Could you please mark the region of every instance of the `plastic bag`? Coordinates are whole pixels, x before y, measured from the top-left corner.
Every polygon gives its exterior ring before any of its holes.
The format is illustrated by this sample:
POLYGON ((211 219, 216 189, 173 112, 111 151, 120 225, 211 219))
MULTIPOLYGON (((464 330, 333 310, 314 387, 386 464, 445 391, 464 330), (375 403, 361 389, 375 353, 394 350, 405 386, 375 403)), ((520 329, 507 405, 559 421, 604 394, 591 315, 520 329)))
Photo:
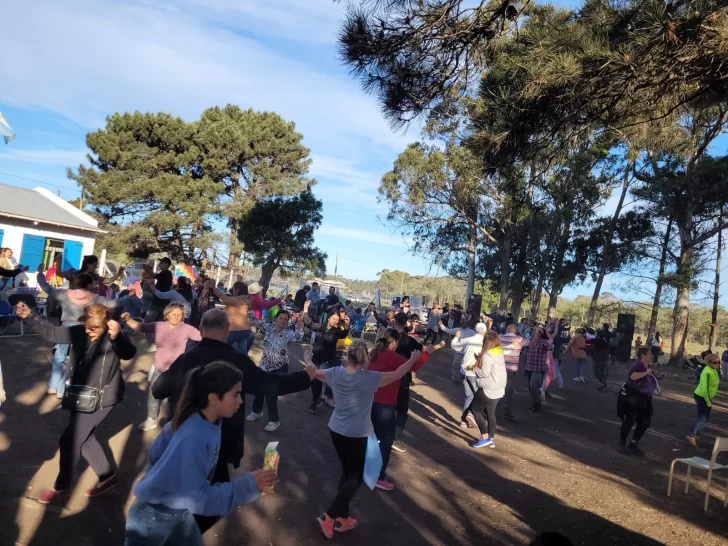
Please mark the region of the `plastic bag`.
POLYGON ((380 474, 383 464, 380 447, 375 433, 368 437, 363 477, 365 483, 370 489, 374 490, 380 474))

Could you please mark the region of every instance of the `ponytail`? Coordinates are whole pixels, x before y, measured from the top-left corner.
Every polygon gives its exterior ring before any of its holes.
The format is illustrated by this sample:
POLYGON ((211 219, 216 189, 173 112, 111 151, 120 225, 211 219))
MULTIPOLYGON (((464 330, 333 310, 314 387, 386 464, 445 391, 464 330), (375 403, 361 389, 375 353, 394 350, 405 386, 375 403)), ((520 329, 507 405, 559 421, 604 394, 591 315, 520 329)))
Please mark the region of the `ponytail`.
POLYGON ((207 408, 209 394, 213 393, 220 399, 237 384, 242 382, 243 376, 239 369, 223 361, 217 361, 192 369, 186 375, 181 395, 177 403, 172 424, 172 428, 175 432, 191 415, 207 408))
POLYGON ((348 349, 347 352, 348 363, 354 365, 365 367, 368 362, 368 351, 366 343, 362 340, 354 340, 348 349))
POLYGON ((387 349, 388 346, 393 342, 399 342, 399 334, 394 328, 387 328, 380 337, 376 339, 375 345, 369 354, 369 361, 375 361, 380 354, 387 349))

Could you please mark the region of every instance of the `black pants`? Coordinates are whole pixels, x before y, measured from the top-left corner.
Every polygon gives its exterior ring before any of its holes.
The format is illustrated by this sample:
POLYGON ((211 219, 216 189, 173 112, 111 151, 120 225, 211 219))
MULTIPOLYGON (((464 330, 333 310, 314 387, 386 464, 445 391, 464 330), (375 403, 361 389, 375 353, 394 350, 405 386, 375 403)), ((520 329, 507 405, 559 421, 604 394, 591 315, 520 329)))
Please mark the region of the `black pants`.
POLYGON ((507 381, 505 391, 505 395, 503 399, 504 410, 504 414, 508 416, 512 415, 512 403, 514 391, 514 384, 517 371, 513 371, 507 370, 507 381))
MULTIPOLYGON (((321 394, 324 389, 324 383, 316 379, 311 381, 312 402, 317 404, 321 398, 321 394)), ((318 366, 318 369, 325 370, 336 366, 340 366, 341 362, 338 360, 335 361, 325 362, 318 366)), ((325 395, 330 398, 334 396, 330 386, 326 385, 325 390, 325 395)))
POLYGON ((637 443, 648 429, 651 423, 652 406, 650 401, 649 406, 645 408, 639 407, 631 404, 627 406, 625 414, 623 417, 620 433, 620 439, 623 446, 626 442, 627 438, 634 423, 636 422, 636 427, 631 441, 637 443))
POLYGON ((396 423, 396 406, 381 404, 375 402, 372 406, 372 411, 371 418, 375 433, 378 439, 383 463, 379 478, 380 480, 384 480, 386 476, 386 470, 390 461, 392 445, 395 437, 396 423))
POLYGON ((337 494, 326 512, 332 519, 341 518, 345 519, 349 517, 349 505, 363 481, 363 475, 368 437, 352 438, 330 431, 333 443, 342 466, 342 473, 337 494))
POLYGON ((470 407, 481 434, 482 435, 487 433, 490 438, 494 438, 496 430, 496 408, 500 399, 492 399, 486 396, 483 389, 477 389, 474 399, 470 407))
MULTIPOLYGON (((266 401, 269 421, 275 422, 279 421, 277 402, 278 396, 278 387, 276 382, 267 382, 264 386, 262 391, 260 391, 256 394, 253 402, 252 411, 255 413, 260 413, 263 408, 264 399, 266 401)), ((277 374, 284 374, 288 373, 288 365, 285 365, 280 368, 266 373, 277 374)))
MULTIPOLYGON (((218 461, 210 484, 221 483, 231 482, 229 473, 228 464, 218 461)), ((200 530, 200 533, 203 534, 220 520, 223 516, 207 516, 194 514, 194 517, 200 530)))
POLYGON ((395 435, 397 439, 403 432, 407 419, 410 398, 409 389, 410 391, 411 374, 409 372, 402 377, 398 393, 396 411, 396 431, 395 435))
POLYGON ((593 364, 594 374, 597 380, 605 387, 607 386, 608 368, 608 364, 606 359, 594 359, 593 364))
POLYGON ((95 436, 95 429, 111 411, 114 406, 101 409, 97 409, 94 413, 82 413, 74 411, 70 411, 70 422, 62 434, 59 442, 60 458, 59 472, 53 488, 58 491, 65 490, 71 486, 74 472, 82 455, 102 482, 115 474, 112 463, 107 457, 102 447, 95 436))
POLYGON ((435 344, 437 340, 438 334, 438 330, 433 330, 428 328, 426 334, 425 338, 423 342, 423 346, 428 344, 428 340, 432 335, 432 344, 435 344))

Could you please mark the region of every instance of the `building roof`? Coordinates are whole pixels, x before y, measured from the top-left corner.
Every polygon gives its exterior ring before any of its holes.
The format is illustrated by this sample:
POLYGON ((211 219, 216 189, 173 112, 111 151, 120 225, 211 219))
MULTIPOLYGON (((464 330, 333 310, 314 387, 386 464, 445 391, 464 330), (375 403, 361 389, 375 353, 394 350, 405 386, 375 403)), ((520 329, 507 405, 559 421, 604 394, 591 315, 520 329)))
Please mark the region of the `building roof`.
POLYGON ((12 218, 35 221, 39 223, 96 232, 101 232, 95 219, 44 188, 28 189, 10 185, 0 184, 0 215, 12 218))

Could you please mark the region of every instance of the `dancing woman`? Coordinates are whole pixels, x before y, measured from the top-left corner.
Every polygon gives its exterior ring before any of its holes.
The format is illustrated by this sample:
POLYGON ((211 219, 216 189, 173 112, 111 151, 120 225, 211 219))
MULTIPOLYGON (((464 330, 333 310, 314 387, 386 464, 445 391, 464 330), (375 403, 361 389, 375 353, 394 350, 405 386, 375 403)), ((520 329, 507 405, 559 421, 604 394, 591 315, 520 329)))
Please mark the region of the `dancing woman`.
POLYGON ((65 392, 63 407, 70 410, 69 424, 61 436, 59 444, 60 458, 60 469, 53 488, 37 497, 39 502, 45 504, 62 501, 70 495, 73 477, 80 455, 85 458, 98 477, 98 485, 86 491, 86 496, 95 497, 112 488, 118 482, 111 462, 95 436, 95 429, 111 412, 117 403, 122 400, 125 387, 121 371, 121 360, 129 360, 135 356, 136 348, 122 331, 120 324, 112 319, 112 309, 104 305, 95 303, 87 306, 79 324, 71 327, 54 326, 31 312, 25 304, 21 302, 16 307, 17 316, 26 321, 42 338, 55 343, 71 345, 71 371, 69 375, 72 390, 65 392))
POLYGON ((183 322, 184 312, 183 306, 174 302, 164 309, 163 316, 164 320, 150 323, 141 323, 132 319, 128 313, 124 313, 121 317, 133 330, 147 334, 155 334, 157 349, 154 354, 152 369, 150 371, 148 386, 147 419, 137 427, 143 431, 154 430, 158 425, 158 418, 161 401, 156 399, 152 393, 152 386, 158 379, 186 349, 187 340, 198 341, 202 339, 199 330, 183 322))
POLYGON ((491 331, 485 334, 483 344, 474 367, 477 388, 470 408, 480 431, 481 437, 472 447, 479 448, 485 447, 495 448, 494 438, 496 430, 496 409, 499 401, 505 394, 507 376, 505 362, 498 334, 491 331))
MULTIPOLYGON (((342 466, 342 473, 337 494, 324 514, 316 519, 325 537, 331 539, 335 531, 344 532, 354 529, 358 523, 356 519, 350 517, 349 505, 363 481, 363 474, 368 437, 374 433, 371 416, 374 395, 377 390, 401 379, 421 356, 420 351, 414 351, 409 359, 395 371, 387 372, 371 371, 367 369, 368 353, 366 342, 356 339, 347 350, 347 365, 325 369, 317 369, 315 375, 318 380, 325 382, 332 388, 337 401, 336 406, 329 422, 331 437, 342 466)), ((307 365, 313 365, 313 352, 307 351, 303 357, 307 365)))

